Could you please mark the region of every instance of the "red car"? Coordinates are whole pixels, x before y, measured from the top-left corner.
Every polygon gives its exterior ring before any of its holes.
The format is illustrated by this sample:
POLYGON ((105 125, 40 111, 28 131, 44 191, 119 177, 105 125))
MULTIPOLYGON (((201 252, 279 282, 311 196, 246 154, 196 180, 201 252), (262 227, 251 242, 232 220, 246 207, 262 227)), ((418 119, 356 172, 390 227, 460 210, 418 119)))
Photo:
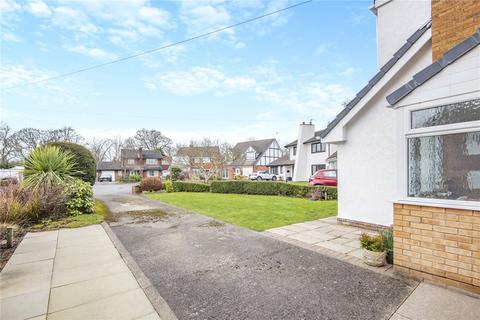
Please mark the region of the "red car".
POLYGON ((337 186, 337 170, 331 170, 325 169, 327 170, 320 170, 316 172, 311 176, 309 180, 309 184, 313 186, 317 186, 321 185, 328 186, 337 186))

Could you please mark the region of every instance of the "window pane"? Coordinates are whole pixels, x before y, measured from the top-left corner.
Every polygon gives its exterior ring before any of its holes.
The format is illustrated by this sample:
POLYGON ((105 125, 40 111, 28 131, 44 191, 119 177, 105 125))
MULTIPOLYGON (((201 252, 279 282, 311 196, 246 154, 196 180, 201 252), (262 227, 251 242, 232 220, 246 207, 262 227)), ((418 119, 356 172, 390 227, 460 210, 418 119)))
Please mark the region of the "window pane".
POLYGON ((409 182, 408 189, 408 193, 410 197, 462 200, 469 200, 476 201, 480 200, 480 132, 472 132, 446 135, 412 138, 408 140, 408 178, 409 182))
POLYGON ((480 99, 477 99, 469 101, 461 102, 453 104, 436 107, 411 112, 411 125, 412 129, 418 128, 465 122, 480 120, 480 99))

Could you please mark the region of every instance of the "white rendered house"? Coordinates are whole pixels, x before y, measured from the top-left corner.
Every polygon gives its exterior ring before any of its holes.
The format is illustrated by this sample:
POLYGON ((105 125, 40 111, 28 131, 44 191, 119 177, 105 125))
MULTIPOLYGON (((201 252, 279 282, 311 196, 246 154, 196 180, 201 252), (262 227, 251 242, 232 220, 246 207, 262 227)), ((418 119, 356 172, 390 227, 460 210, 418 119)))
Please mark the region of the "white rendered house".
POLYGON ((270 172, 280 175, 287 179, 295 181, 308 181, 310 176, 319 170, 329 168, 336 169, 336 161, 334 157, 331 157, 336 150, 336 146, 324 143, 321 137, 322 131, 315 131, 315 126, 311 123, 302 122, 299 126, 297 140, 290 143, 285 146, 286 150, 286 154, 281 158, 269 164, 270 172), (328 162, 329 157, 332 161, 328 162))

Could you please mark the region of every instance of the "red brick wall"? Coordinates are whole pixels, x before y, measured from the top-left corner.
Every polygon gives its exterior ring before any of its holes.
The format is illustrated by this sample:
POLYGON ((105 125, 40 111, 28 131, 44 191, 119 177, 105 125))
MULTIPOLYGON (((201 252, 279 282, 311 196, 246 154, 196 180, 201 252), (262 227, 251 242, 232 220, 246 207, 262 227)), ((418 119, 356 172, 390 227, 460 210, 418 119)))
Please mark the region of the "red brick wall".
POLYGON ((405 272, 415 276, 445 283, 475 292, 480 293, 480 211, 462 210, 437 207, 407 205, 402 204, 394 204, 394 263, 396 270, 405 272))
POLYGON ((438 59, 447 51, 468 37, 475 33, 480 26, 480 0, 432 0, 432 58, 434 62, 438 59))

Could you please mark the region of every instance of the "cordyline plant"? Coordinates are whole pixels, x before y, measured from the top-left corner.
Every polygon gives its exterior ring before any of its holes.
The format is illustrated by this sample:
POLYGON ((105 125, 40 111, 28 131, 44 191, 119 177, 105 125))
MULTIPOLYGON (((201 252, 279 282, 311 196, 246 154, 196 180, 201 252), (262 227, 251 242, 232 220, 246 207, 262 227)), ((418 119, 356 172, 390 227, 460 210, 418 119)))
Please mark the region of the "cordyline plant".
POLYGON ((24 186, 36 190, 40 188, 47 188, 50 186, 73 181, 75 172, 75 162, 71 153, 62 150, 55 146, 44 146, 35 149, 30 153, 24 164, 24 186))

